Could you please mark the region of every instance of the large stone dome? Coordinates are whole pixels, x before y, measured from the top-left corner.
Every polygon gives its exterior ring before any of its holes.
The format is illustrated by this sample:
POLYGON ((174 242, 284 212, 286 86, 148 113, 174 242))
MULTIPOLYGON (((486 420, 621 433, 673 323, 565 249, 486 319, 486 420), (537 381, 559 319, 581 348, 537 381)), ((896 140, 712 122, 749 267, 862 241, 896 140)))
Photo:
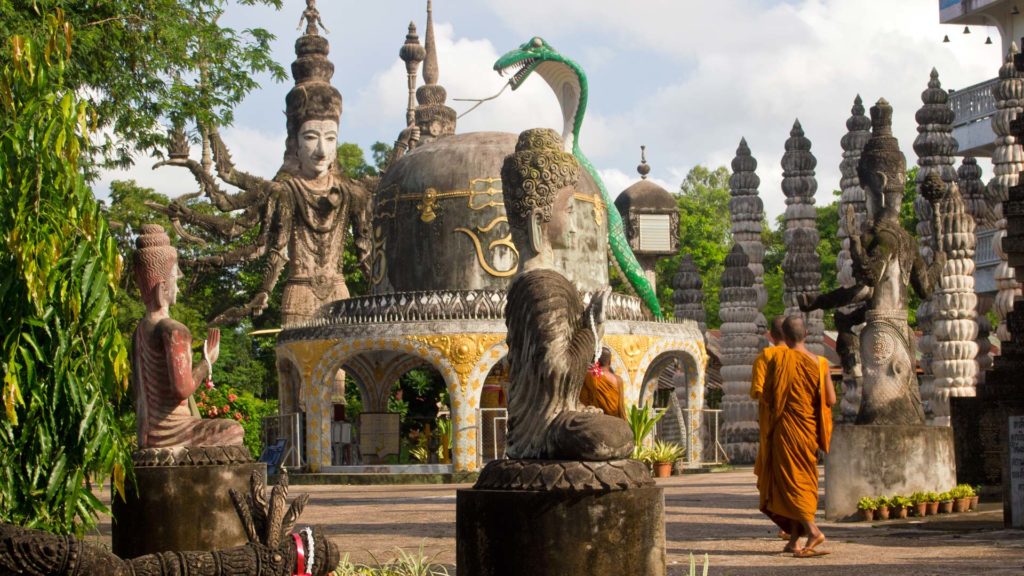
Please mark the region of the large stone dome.
MULTIPOLYGON (((478 132, 444 137, 414 149, 392 165, 380 183, 374 204, 374 249, 371 279, 374 293, 460 290, 505 289, 519 267, 519 256, 512 242, 504 207, 500 175, 503 158, 514 151, 517 135, 509 133, 478 132)), ((556 255, 582 290, 595 290, 607 285, 607 220, 599 189, 584 170, 577 190, 575 207, 576 251, 556 255)))

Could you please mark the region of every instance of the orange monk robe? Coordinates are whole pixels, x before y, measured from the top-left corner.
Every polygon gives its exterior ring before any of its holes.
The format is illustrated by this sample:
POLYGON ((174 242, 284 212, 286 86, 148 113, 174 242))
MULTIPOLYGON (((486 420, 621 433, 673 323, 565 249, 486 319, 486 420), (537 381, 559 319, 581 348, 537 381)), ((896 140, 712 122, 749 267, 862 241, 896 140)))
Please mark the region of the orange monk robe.
MULTIPOLYGON (((784 344, 765 347, 755 360, 752 369, 752 378, 750 390, 750 398, 758 400, 758 420, 760 432, 760 446, 764 446, 766 442, 766 428, 764 424, 767 420, 766 411, 766 405, 761 399, 762 392, 767 374, 768 365, 781 351, 790 349, 784 344)), ((759 449, 754 466, 755 475, 760 475, 763 466, 762 457, 762 449, 759 449)))
POLYGON ((813 520, 818 500, 817 450, 828 452, 832 428, 831 409, 828 405, 826 387, 831 385, 828 362, 822 357, 814 358, 800 351, 786 349, 770 362, 762 398, 766 406, 766 441, 761 448, 763 469, 758 479, 760 498, 760 509, 784 530, 791 530, 791 521, 813 520))
POLYGON ((602 410, 605 414, 625 419, 627 418, 625 410, 624 392, 621 379, 609 370, 604 368, 600 377, 594 376, 591 372, 587 372, 580 394, 579 401, 583 405, 596 407, 602 410))

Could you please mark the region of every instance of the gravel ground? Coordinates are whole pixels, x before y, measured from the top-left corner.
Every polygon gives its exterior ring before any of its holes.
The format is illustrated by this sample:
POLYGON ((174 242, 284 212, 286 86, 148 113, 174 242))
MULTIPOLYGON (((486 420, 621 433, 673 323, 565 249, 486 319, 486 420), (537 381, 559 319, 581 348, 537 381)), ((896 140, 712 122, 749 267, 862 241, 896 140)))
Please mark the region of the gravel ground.
MULTIPOLYGON (((821 548, 832 552, 826 556, 799 560, 781 552, 783 545, 774 526, 757 511, 757 494, 750 468, 726 472, 685 475, 657 481, 665 489, 667 552, 670 575, 688 574, 689 554, 710 556, 710 575, 881 575, 1024 575, 1024 531, 1002 529, 1001 508, 983 502, 979 512, 937 516, 925 522, 895 521, 871 524, 818 521, 828 540, 821 548)), ((322 526, 353 562, 372 562, 373 558, 383 561, 391 557, 396 546, 412 552, 420 548, 455 574, 455 492, 470 485, 392 485, 384 486, 292 486, 292 495, 308 491, 312 497, 301 522, 322 526)), ((102 523, 100 540, 109 543, 109 521, 102 523)))

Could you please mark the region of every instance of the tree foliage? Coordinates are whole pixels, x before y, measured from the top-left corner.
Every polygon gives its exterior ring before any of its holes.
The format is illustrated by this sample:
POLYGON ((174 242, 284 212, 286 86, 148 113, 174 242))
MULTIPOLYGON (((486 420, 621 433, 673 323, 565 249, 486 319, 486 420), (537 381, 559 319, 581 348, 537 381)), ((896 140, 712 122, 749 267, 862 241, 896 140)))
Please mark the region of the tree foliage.
MULTIPOLYGON (((96 124, 90 108, 65 81, 65 73, 74 68, 71 27, 58 9, 46 19, 46 35, 11 36, 0 66, 0 190, 0 295, 4 413, 0 428, 0 520, 58 532, 82 531, 95 524, 95 515, 106 508, 85 486, 86 477, 111 477, 119 492, 130 464, 130 437, 118 423, 119 407, 125 405, 129 368, 126 346, 116 320, 116 300, 124 264, 98 204, 83 179, 79 164, 96 124)), ((4 2, 4 27, 11 6, 4 2)))
POLYGON ((704 284, 704 306, 709 327, 720 326, 718 295, 725 257, 731 248, 732 239, 728 210, 730 196, 728 184, 730 173, 725 166, 712 170, 698 164, 689 172, 681 185, 677 200, 680 217, 680 250, 676 255, 659 260, 657 267, 657 280, 659 300, 663 310, 673 310, 673 279, 678 270, 682 254, 691 254, 704 284))
MULTIPOLYGON (((272 60, 270 43, 275 37, 260 27, 240 31, 219 25, 219 20, 230 3, 224 0, 106 0, 98 3, 79 0, 8 0, 0 3, 0 39, 17 35, 43 43, 48 35, 43 16, 59 9, 76 32, 75 50, 65 63, 65 86, 86 97, 97 116, 97 128, 108 129, 113 136, 96 143, 102 159, 113 165, 129 166, 134 150, 155 151, 164 147, 166 134, 160 123, 172 125, 195 119, 207 124, 228 125, 232 120, 232 108, 258 85, 253 74, 268 71, 278 82, 285 78, 284 69, 272 60)), ((281 7, 281 0, 238 0, 236 4, 281 7)), ((0 68, 12 63, 10 53, 0 56, 0 68)))

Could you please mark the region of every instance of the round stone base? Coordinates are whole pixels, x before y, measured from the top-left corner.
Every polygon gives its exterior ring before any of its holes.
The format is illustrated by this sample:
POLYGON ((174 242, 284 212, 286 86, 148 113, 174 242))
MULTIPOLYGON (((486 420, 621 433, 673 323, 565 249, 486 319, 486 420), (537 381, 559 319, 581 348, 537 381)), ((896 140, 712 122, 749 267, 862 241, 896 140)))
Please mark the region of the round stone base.
POLYGON ((663 489, 651 486, 610 492, 567 494, 563 492, 466 489, 457 491, 457 565, 460 576, 555 576, 611 574, 662 576, 666 575, 664 505, 663 489))
POLYGON ((890 496, 896 494, 907 496, 916 491, 928 491, 943 492, 956 486, 956 471, 953 430, 949 427, 898 425, 840 425, 835 428, 825 466, 825 503, 826 518, 833 520, 849 519, 857 514, 857 502, 862 497, 890 496))
POLYGON ((116 493, 113 499, 112 549, 120 558, 132 558, 152 553, 171 551, 207 551, 234 547, 246 544, 245 535, 230 498, 229 489, 233 488, 244 494, 250 494, 250 478, 255 471, 266 479, 266 464, 249 462, 209 465, 135 466, 137 488, 126 481, 124 502, 116 493))

